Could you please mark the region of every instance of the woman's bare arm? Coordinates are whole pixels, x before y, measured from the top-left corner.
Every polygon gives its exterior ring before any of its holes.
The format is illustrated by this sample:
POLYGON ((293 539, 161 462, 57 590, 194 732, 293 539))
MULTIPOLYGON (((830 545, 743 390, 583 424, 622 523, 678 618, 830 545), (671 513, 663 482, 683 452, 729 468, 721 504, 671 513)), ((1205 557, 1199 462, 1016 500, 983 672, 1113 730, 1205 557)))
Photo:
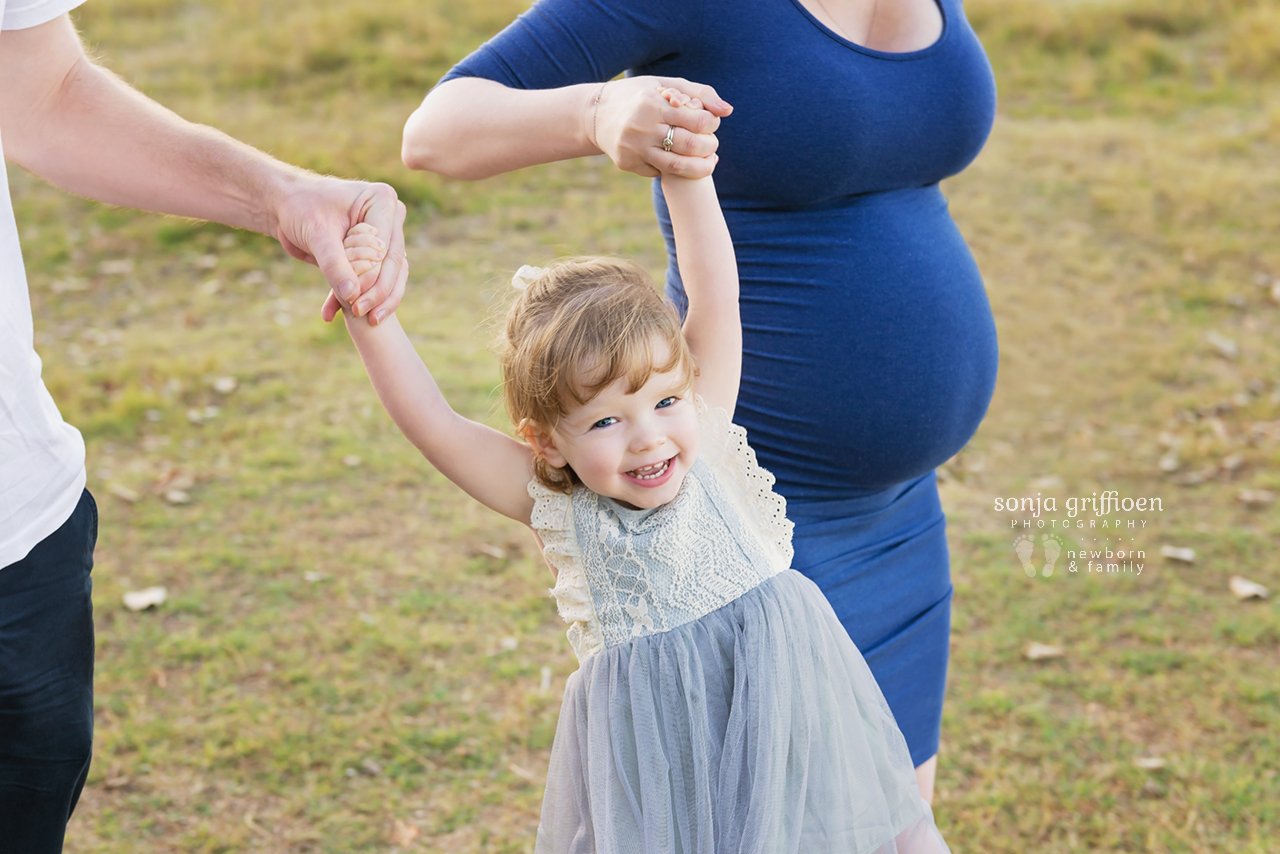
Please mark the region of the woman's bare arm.
POLYGON ((719 144, 713 133, 732 109, 712 88, 676 78, 644 77, 542 90, 512 89, 494 81, 477 78, 454 78, 433 89, 405 125, 401 159, 410 168, 473 181, 536 164, 605 153, 622 169, 651 178, 663 173, 694 178, 710 175, 714 164, 708 158, 719 144), (658 91, 668 85, 703 101, 703 110, 672 107, 658 91), (665 151, 662 144, 670 125, 676 128, 671 152, 665 151))

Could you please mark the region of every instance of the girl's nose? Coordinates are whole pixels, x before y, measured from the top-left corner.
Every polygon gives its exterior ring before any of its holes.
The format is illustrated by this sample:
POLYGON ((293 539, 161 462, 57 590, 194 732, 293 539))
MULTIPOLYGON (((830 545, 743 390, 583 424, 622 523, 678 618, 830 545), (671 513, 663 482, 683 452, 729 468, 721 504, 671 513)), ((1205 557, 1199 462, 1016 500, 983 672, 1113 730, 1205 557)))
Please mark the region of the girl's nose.
POLYGON ((642 453, 661 446, 666 442, 665 432, 651 427, 640 427, 633 436, 630 445, 630 450, 634 453, 642 453))

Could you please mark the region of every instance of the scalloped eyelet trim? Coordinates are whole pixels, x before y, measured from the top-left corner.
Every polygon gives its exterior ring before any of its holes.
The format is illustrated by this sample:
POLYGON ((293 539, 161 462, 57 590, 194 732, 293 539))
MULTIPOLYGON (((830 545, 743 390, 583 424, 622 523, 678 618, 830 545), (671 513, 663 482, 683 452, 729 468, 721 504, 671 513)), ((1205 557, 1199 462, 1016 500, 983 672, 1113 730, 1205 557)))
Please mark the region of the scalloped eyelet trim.
POLYGON ((559 614, 569 625, 567 636, 580 662, 604 649, 603 636, 579 551, 573 517, 571 496, 551 490, 534 480, 528 485, 527 492, 535 500, 531 518, 531 526, 543 540, 543 555, 557 573, 556 584, 549 592, 556 601, 559 614))
POLYGON ((771 488, 776 482, 775 476, 759 464, 754 449, 748 445, 746 428, 731 421, 728 413, 723 407, 710 407, 700 395, 695 395, 695 403, 702 428, 703 451, 715 472, 726 479, 725 487, 737 491, 751 516, 762 545, 774 561, 774 573, 790 568, 794 555, 792 540, 794 524, 786 517, 786 499, 771 488))

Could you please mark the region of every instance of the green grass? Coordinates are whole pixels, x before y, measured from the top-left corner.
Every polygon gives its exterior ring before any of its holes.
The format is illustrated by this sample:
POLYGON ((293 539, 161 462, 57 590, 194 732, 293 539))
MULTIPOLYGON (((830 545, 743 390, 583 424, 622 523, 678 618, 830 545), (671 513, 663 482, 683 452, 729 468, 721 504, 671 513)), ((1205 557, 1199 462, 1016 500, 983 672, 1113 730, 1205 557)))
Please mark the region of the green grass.
MULTIPOLYGON (((1275 601, 1238 603, 1226 588, 1235 573, 1280 590, 1276 509, 1248 510, 1236 498, 1242 488, 1280 489, 1280 308, 1258 284, 1280 276, 1280 4, 1239 0, 969 0, 968 12, 989 50, 1001 90, 1001 114, 983 157, 944 189, 986 277, 1003 348, 998 390, 982 430, 944 471, 957 599, 935 814, 954 852, 1271 851, 1280 832, 1279 609, 1275 601), (1131 536, 1147 556, 1141 576, 1070 574, 1028 580, 1015 556, 1009 516, 992 510, 995 496, 1085 495, 1105 489, 1162 498, 1164 510, 1131 536), (1029 641, 1064 645, 1065 657, 1032 663, 1022 655, 1029 641), (1217 357, 1204 337, 1211 330, 1238 342, 1238 359, 1217 357), (1195 547, 1192 566, 1159 558, 1162 544, 1195 547), (1178 446, 1178 471, 1159 469, 1170 442, 1178 446), (1144 771, 1133 759, 1156 756, 1165 767, 1144 771), (1197 486, 1179 480, 1212 467, 1197 486)), ((69 852, 387 851, 396 820, 421 828, 411 851, 531 851, 546 760, 565 677, 576 667, 545 589, 551 582, 527 533, 469 502, 422 461, 382 414, 342 330, 320 323, 321 277, 259 236, 88 204, 11 170, 47 384, 88 441, 90 483, 103 509, 95 589, 98 635, 96 755, 88 787, 69 829, 69 852), (157 612, 125 612, 122 592, 163 583, 172 598, 157 612), (190 480, 191 504, 169 505, 161 495, 174 478, 190 480), (132 504, 109 493, 114 483, 144 496, 132 504), (223 375, 239 380, 229 395, 211 387, 223 375)), ((555 165, 467 186, 405 171, 398 163, 400 125, 438 75, 522 8, 521 2, 332 1, 321 6, 162 0, 96 0, 77 19, 103 62, 167 105, 304 166, 391 181, 412 204, 407 234, 415 273, 400 317, 457 408, 501 428, 489 321, 515 267, 564 254, 611 252, 633 256, 656 273, 666 266, 644 183, 597 160, 555 165)), ((1064 531, 1067 550, 1103 544, 1098 529, 1064 531)))

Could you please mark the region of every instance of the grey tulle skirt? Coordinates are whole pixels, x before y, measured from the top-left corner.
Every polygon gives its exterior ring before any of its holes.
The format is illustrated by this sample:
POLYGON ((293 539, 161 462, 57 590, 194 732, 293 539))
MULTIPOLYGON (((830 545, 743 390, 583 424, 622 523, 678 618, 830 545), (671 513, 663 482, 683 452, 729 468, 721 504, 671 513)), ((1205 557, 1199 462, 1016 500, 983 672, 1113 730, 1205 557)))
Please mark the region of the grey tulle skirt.
POLYGON ((709 615, 669 631, 634 639, 588 658, 568 680, 553 748, 536 847, 537 854, 939 854, 948 850, 919 791, 905 741, 868 667, 816 585, 789 569, 709 615))

